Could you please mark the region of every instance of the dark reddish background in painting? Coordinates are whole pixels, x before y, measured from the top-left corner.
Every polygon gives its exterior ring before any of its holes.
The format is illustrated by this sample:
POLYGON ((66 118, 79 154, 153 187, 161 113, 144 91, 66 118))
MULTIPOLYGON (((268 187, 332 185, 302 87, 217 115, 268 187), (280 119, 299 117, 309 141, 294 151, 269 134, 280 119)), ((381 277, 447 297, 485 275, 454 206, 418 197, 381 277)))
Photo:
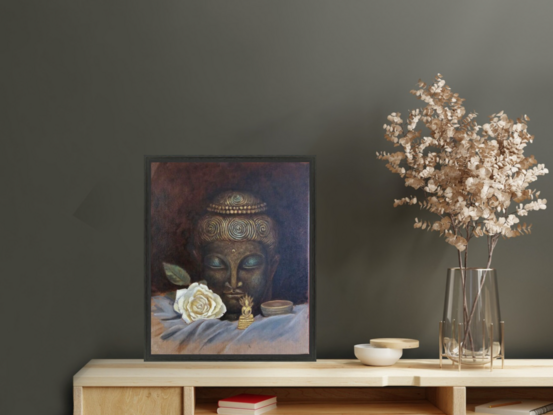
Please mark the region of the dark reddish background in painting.
POLYGON ((305 162, 163 162, 151 164, 151 260, 152 294, 174 291, 179 288, 168 281, 164 274, 162 263, 165 262, 181 266, 189 272, 193 281, 199 280, 201 266, 192 253, 194 228, 210 200, 222 190, 242 190, 254 193, 268 205, 267 213, 278 223, 280 263, 273 280, 273 298, 290 300, 297 304, 306 302, 308 298, 309 252, 309 164, 305 162))

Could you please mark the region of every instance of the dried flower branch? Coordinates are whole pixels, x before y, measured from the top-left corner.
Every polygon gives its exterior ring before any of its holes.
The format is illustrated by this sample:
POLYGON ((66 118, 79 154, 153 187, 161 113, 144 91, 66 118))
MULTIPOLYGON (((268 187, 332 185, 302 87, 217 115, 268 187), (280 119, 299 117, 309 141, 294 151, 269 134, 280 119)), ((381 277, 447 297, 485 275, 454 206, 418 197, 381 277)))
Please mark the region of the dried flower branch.
POLYGON ((388 169, 404 178, 406 186, 422 190, 424 197, 419 202, 415 196, 394 200, 394 207, 406 204, 418 204, 422 208, 439 216, 439 220, 430 222, 416 218, 414 227, 437 232, 450 244, 457 248, 460 268, 466 267, 468 256, 468 244, 471 239, 486 236, 488 240, 488 269, 499 237, 510 238, 531 233, 531 225, 521 224, 519 218, 531 211, 546 209, 546 200, 538 198, 540 193, 527 187, 548 171, 543 164, 537 164, 534 156, 524 157, 524 148, 535 138, 526 131, 529 119, 526 115, 513 122, 503 111, 490 117, 490 122, 480 126, 475 120, 477 113, 466 113, 462 99, 448 87, 439 73, 431 86, 419 81, 419 89, 410 92, 426 104, 425 108, 412 110, 404 122, 399 113, 392 113, 388 118, 390 124, 384 125, 386 139, 404 150, 392 153, 378 152, 376 157, 387 161, 388 169), (422 122, 431 133, 426 137, 417 127, 422 122), (464 250, 464 262, 461 254, 464 250))

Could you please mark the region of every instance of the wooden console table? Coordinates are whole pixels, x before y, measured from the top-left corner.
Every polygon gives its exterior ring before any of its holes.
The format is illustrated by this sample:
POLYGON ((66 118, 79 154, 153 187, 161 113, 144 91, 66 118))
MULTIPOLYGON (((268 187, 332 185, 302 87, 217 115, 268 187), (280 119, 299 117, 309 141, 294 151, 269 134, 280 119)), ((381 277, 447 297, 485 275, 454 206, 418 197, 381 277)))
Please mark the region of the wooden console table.
POLYGON ((178 362, 145 362, 141 360, 92 360, 74 376, 74 415, 174 415, 215 414, 218 399, 245 392, 276 394, 278 399, 278 408, 268 413, 277 415, 308 414, 371 414, 464 415, 473 411, 475 405, 500 398, 516 398, 553 399, 553 360, 506 360, 504 369, 497 368, 492 372, 487 369, 465 367, 460 372, 447 361, 440 370, 438 360, 400 360, 395 366, 382 368, 363 366, 356 360, 319 360, 315 362, 178 362))

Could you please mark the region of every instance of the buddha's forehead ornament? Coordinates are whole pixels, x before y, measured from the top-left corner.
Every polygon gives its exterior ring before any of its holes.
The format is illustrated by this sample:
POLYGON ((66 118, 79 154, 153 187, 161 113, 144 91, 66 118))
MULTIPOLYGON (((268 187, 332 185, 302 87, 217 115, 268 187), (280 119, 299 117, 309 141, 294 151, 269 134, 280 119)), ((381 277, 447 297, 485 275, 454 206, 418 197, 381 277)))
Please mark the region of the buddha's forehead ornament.
POLYGON ((233 191, 228 191, 222 193, 215 198, 212 203, 208 206, 207 210, 215 213, 235 215, 255 213, 263 212, 267 210, 267 205, 261 201, 255 196, 249 193, 233 191))
POLYGON ((266 245, 269 251, 275 251, 277 243, 277 232, 276 225, 272 218, 264 213, 267 209, 267 204, 251 193, 239 191, 228 191, 220 194, 208 205, 206 214, 200 219, 198 228, 200 243, 205 244, 215 241, 258 241, 266 245))

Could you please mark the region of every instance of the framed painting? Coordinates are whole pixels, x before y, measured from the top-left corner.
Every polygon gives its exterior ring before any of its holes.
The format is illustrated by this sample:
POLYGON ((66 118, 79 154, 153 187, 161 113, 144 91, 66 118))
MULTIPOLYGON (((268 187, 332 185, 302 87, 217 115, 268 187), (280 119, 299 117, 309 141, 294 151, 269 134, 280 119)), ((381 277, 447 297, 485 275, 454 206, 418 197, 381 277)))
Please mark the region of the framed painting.
POLYGON ((145 156, 145 201, 145 285, 146 319, 145 361, 197 360, 202 361, 315 361, 315 339, 314 176, 315 162, 313 157, 296 156, 282 157, 169 157, 145 156))

